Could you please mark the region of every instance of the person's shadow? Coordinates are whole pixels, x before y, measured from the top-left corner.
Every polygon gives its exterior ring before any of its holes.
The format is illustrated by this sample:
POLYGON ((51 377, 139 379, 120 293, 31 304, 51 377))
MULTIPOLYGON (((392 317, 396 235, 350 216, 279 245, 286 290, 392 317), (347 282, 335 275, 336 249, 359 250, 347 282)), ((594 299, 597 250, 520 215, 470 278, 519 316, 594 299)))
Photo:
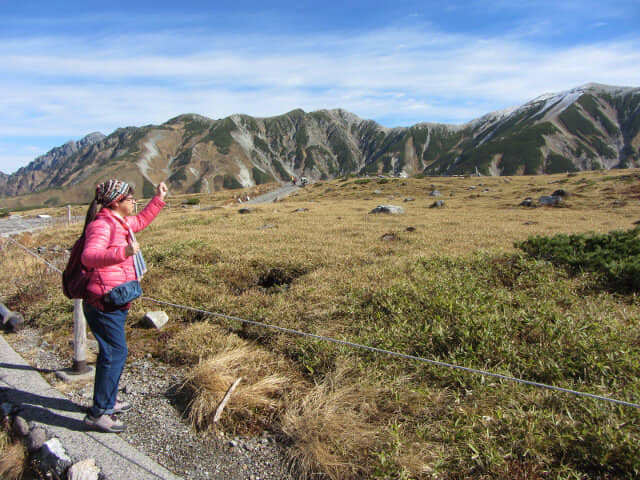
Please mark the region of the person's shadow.
MULTIPOLYGON (((83 424, 80 414, 86 413, 87 409, 65 398, 60 398, 53 396, 45 396, 25 391, 8 383, 6 379, 2 379, 6 386, 0 386, 0 404, 7 403, 13 406, 10 414, 18 414, 26 420, 42 424, 61 427, 72 430, 81 431, 90 430, 83 424), (64 415, 65 411, 75 415, 64 415)), ((32 367, 3 363, 0 363, 0 368, 40 371, 32 367)))

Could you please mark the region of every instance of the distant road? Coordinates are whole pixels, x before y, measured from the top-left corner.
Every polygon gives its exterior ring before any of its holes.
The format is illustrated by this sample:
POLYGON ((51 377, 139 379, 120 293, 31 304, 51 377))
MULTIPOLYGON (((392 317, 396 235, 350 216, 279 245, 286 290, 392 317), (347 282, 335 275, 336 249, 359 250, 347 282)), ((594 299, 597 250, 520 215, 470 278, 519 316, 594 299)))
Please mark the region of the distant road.
POLYGON ((272 203, 275 199, 279 199, 283 198, 302 188, 296 185, 288 184, 277 189, 252 199, 246 202, 242 202, 245 204, 266 203, 272 203))
POLYGON ((26 218, 18 216, 13 216, 5 219, 0 219, 0 237, 4 237, 20 233, 32 232, 38 230, 49 227, 57 223, 66 223, 68 218, 26 218))

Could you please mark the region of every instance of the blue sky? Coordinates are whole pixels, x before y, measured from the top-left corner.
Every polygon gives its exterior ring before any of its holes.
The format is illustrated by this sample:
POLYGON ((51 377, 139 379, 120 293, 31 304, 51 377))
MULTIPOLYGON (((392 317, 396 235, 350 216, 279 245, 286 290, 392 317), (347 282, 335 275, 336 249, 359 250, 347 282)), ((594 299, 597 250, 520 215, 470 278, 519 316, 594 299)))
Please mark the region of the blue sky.
POLYGON ((237 112, 264 117, 300 108, 309 111, 340 107, 390 127, 425 122, 464 123, 489 112, 520 104, 544 93, 562 91, 590 82, 640 87, 640 3, 636 0, 499 1, 459 0, 444 2, 398 0, 340 1, 220 2, 206 1, 53 2, 0 0, 0 172, 11 173, 54 147, 97 130, 107 134, 119 127, 159 124, 179 114, 193 112, 217 119, 237 112))

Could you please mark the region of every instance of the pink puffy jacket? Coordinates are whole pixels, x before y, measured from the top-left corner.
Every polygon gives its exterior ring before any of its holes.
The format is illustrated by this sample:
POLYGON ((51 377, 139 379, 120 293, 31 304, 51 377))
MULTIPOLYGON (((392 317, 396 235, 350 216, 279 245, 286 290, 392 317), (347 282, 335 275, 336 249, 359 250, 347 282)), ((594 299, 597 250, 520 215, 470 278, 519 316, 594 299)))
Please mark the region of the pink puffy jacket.
POLYGON ((119 219, 109 208, 102 208, 96 216, 95 220, 88 225, 85 235, 85 244, 81 259, 84 266, 89 270, 94 269, 90 274, 85 300, 98 308, 102 308, 101 301, 102 297, 114 287, 131 280, 137 280, 132 256, 126 257, 125 250, 129 242, 129 231, 122 223, 123 220, 131 229, 135 233, 147 227, 159 213, 166 203, 156 195, 140 214, 119 219))

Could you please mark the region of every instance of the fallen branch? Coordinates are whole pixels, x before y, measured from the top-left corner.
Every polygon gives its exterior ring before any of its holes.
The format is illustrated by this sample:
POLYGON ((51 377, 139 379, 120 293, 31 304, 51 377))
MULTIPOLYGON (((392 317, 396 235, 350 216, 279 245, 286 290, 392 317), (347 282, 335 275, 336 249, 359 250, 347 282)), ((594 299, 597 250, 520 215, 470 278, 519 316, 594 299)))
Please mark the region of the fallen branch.
POLYGON ((243 377, 240 377, 232 384, 226 393, 221 402, 217 408, 214 417, 214 423, 218 422, 223 411, 231 395, 241 381, 243 377))

